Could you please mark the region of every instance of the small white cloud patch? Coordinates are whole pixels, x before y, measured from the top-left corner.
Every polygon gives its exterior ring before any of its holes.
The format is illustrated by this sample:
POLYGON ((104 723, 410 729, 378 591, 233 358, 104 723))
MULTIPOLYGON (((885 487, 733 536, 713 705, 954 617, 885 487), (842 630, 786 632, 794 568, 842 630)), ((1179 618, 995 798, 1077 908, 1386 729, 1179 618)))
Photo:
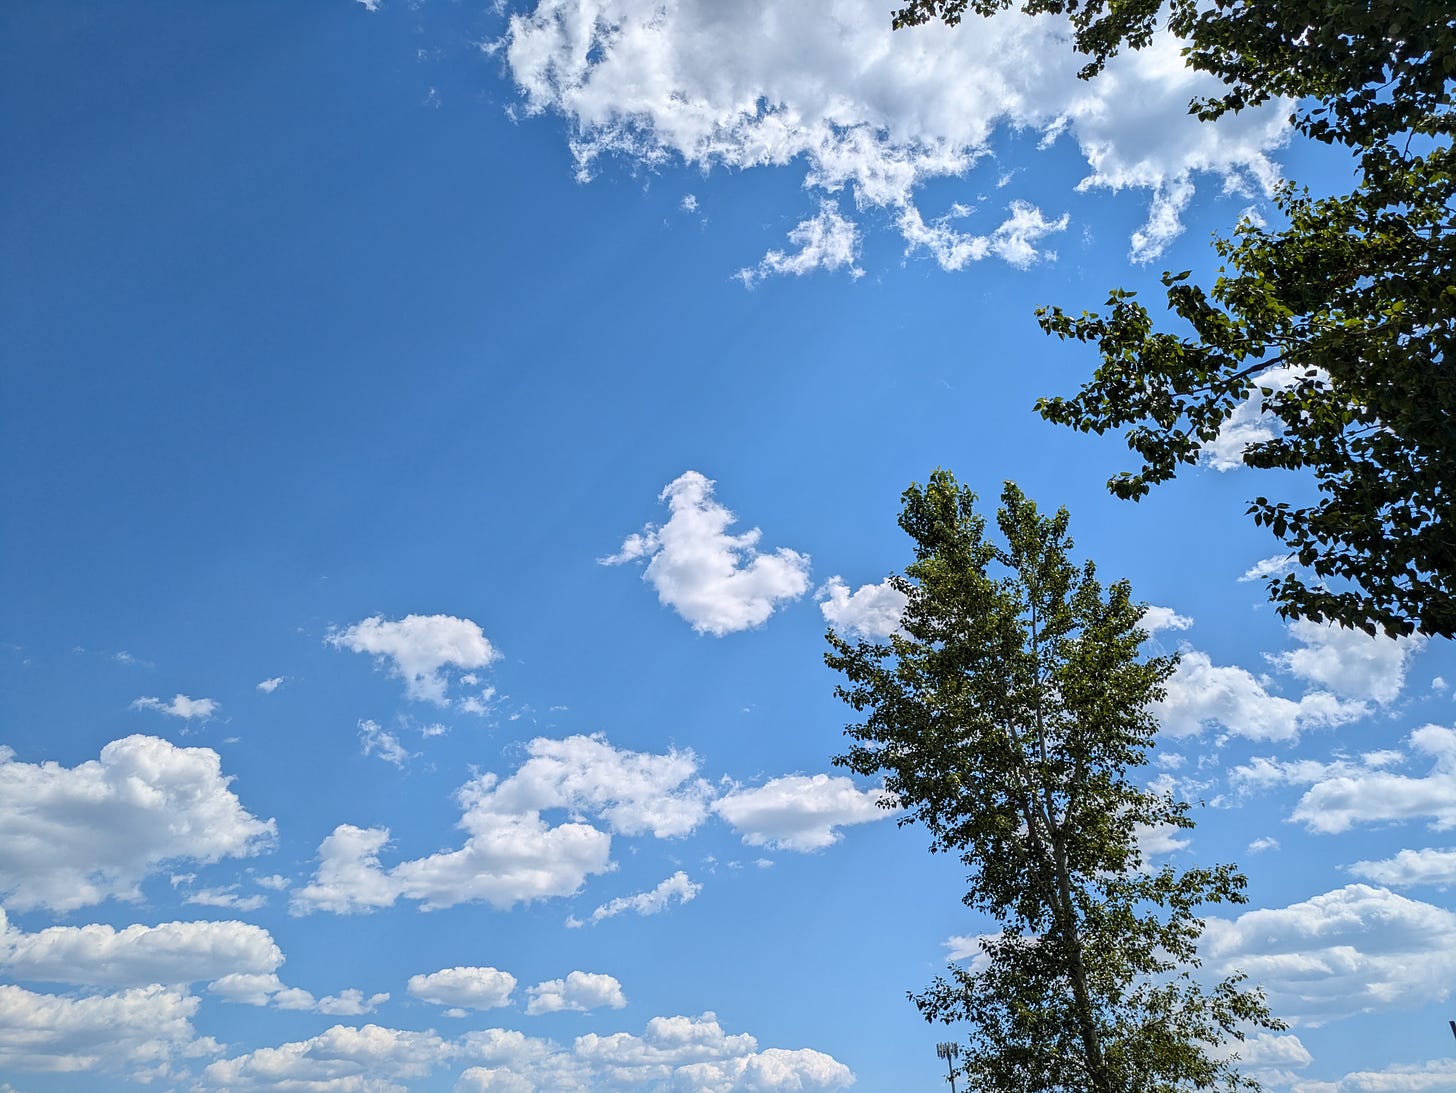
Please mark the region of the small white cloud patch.
POLYGON ((194 699, 178 692, 169 703, 154 697, 139 697, 131 703, 131 708, 141 710, 154 710, 177 718, 189 720, 205 720, 211 717, 217 712, 219 705, 215 700, 208 698, 194 699))
POLYGON ((855 223, 841 216, 834 202, 826 200, 821 205, 818 215, 801 222, 789 233, 788 240, 799 248, 791 253, 771 249, 755 267, 741 269, 736 276, 747 288, 772 275, 790 275, 799 276, 821 269, 829 271, 844 269, 857 281, 865 272, 856 265, 860 249, 860 232, 855 223))
POLYGON ((719 637, 763 624, 781 603, 799 599, 809 588, 810 557, 784 547, 767 554, 755 549, 762 533, 756 528, 734 536, 727 531, 737 517, 713 498, 714 482, 696 471, 687 471, 665 487, 658 498, 669 505, 670 517, 661 528, 650 524, 642 532, 628 536, 617 553, 599 560, 604 566, 649 559, 642 577, 657 591, 660 602, 672 608, 699 632, 719 637))
MULTIPOLYGON (((589 920, 592 924, 628 912, 640 915, 653 915, 665 910, 674 900, 681 904, 693 900, 701 890, 701 885, 691 881, 685 872, 678 871, 651 890, 613 899, 595 908, 589 920)), ((566 925, 575 928, 584 924, 578 919, 569 918, 566 925)))
POLYGON ((1177 614, 1172 608, 1153 605, 1149 605, 1144 611, 1139 624, 1141 628, 1150 635, 1166 630, 1186 631, 1193 625, 1193 618, 1177 614))
POLYGON ((909 598, 888 579, 873 585, 863 585, 852 593, 841 577, 830 577, 817 594, 822 615, 829 624, 837 629, 871 639, 885 638, 897 630, 909 598))
POLYGON ((627 1005, 620 982, 611 975, 573 971, 563 979, 549 980, 528 988, 527 1014, 532 1015, 562 1011, 585 1012, 600 1008, 622 1009, 627 1005))
POLYGON ((517 984, 516 976, 493 967, 459 966, 427 974, 413 975, 408 982, 407 990, 410 995, 435 1004, 465 1009, 484 1010, 509 1005, 517 984))
POLYGON ((380 616, 374 616, 341 630, 332 630, 325 640, 333 646, 371 655, 389 665, 391 673, 404 681, 408 695, 413 699, 448 706, 446 670, 450 668, 473 669, 485 667, 498 659, 500 654, 473 620, 444 615, 409 615, 399 620, 385 620, 380 616))
POLYGON ((362 752, 365 756, 374 755, 402 769, 404 762, 412 756, 403 746, 395 735, 385 730, 374 720, 359 720, 358 726, 362 752))
POLYGON ((794 775, 776 778, 755 789, 736 789, 715 802, 712 809, 740 833, 745 844, 801 852, 820 850, 841 840, 840 827, 883 820, 895 812, 881 806, 883 791, 857 789, 849 777, 812 776, 794 775))

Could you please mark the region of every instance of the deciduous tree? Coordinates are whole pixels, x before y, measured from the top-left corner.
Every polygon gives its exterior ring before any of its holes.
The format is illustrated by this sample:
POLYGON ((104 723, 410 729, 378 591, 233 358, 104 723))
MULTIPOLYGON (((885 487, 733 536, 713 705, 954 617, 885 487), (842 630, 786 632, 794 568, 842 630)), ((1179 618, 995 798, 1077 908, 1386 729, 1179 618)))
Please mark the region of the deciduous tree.
MULTIPOLYGON (((1120 48, 1146 46, 1165 16, 1168 30, 1182 39, 1187 64, 1222 80, 1224 91, 1189 106, 1204 121, 1276 98, 1293 101, 1292 123, 1305 136, 1350 150, 1357 184, 1347 193, 1316 195, 1289 183, 1275 194, 1279 220, 1271 227, 1248 219, 1215 245, 1223 265, 1210 288, 1193 284, 1186 273, 1163 275, 1167 306, 1178 322, 1161 329, 1132 291, 1112 290, 1104 313, 1042 309, 1040 322, 1050 334, 1098 346, 1102 365, 1074 397, 1042 399, 1037 409, 1051 421, 1098 433, 1121 428, 1142 466, 1108 481, 1115 495, 1136 499, 1192 462, 1242 405, 1256 406, 1273 437, 1243 451, 1250 467, 1300 469, 1312 474, 1320 497, 1308 506, 1257 496, 1247 511, 1286 545, 1304 571, 1270 578, 1269 591, 1282 613, 1388 633, 1456 635, 1456 381, 1446 360, 1456 331, 1456 114, 1456 11, 1447 0, 1131 0, 1023 0, 1021 11, 1067 15, 1086 78, 1094 77, 1120 48)), ((896 27, 996 13, 1012 0, 911 0, 893 16, 896 27)))
POLYGON ((827 663, 848 679, 836 692, 866 719, 845 730, 854 743, 836 762, 864 775, 883 774, 889 799, 930 832, 932 850, 956 854, 970 871, 964 903, 1001 924, 969 968, 956 965, 913 1001, 928 1019, 969 1024, 971 1045, 962 1068, 973 1090, 1001 1093, 1157 1093, 1208 1088, 1251 1089, 1221 1045, 1255 1027, 1277 1027, 1258 993, 1243 989, 1239 975, 1210 986, 1197 976, 1201 905, 1244 902, 1244 878, 1228 865, 1184 870, 1149 866, 1138 846, 1141 832, 1193 826, 1185 805, 1144 785, 1144 761, 1157 727, 1149 709, 1175 665, 1173 658, 1140 656, 1142 611, 1124 580, 1103 588, 1091 563, 1073 564, 1065 509, 1050 518, 1008 483, 997 520, 1005 545, 991 541, 970 492, 942 470, 905 492, 901 525, 914 541, 915 561, 893 582, 909 599, 900 630, 885 643, 849 642, 830 631, 827 663))

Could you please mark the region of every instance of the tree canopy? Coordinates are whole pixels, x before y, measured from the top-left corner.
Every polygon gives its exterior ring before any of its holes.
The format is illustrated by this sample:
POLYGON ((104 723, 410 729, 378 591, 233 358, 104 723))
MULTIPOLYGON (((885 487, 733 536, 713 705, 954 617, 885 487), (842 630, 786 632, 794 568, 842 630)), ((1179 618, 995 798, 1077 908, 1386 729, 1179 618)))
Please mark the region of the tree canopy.
MULTIPOLYGON (((1036 408, 1049 420, 1085 431, 1122 430, 1143 465, 1108 481, 1115 495, 1135 499, 1199 459, 1201 450, 1251 398, 1271 427, 1272 438, 1248 446, 1241 457, 1249 467, 1307 470, 1318 488, 1318 501, 1303 506, 1258 495, 1247 511, 1286 545, 1304 571, 1271 577, 1269 591, 1282 613, 1396 634, 1456 635, 1456 537, 1452 493, 1456 478, 1456 382, 1445 360, 1456 332, 1456 120, 1452 110, 1456 71, 1456 8, 1430 0, 1212 0, 1134 1, 1024 0, 1023 12, 1066 14, 1089 79, 1121 48, 1147 45, 1165 12, 1168 30, 1183 40, 1186 63, 1223 81, 1224 91, 1189 105, 1204 121, 1273 99, 1290 99, 1294 127, 1312 139, 1351 150, 1358 183, 1347 193, 1321 196, 1287 183, 1274 195, 1281 222, 1268 227, 1247 218, 1215 245, 1222 265, 1211 287, 1196 286, 1185 272, 1163 274, 1167 307, 1180 322, 1176 332, 1160 329, 1134 292, 1114 288, 1103 313, 1041 309, 1041 326, 1058 337, 1097 345, 1102 365, 1074 397, 1041 399, 1036 408)), ((897 28, 938 18, 955 25, 968 11, 986 17, 1012 5, 1009 0, 911 0, 893 16, 897 28)))
POLYGON ((970 871, 964 903, 998 921, 1001 932, 981 938, 981 953, 970 969, 955 964, 923 994, 910 996, 928 1020, 969 1023, 971 1042, 962 1070, 974 1090, 1001 1093, 1162 1093, 1203 1088, 1251 1089, 1220 1045, 1254 1027, 1277 1027, 1258 993, 1243 989, 1238 975, 1209 986, 1196 976, 1200 905, 1243 902, 1244 878, 1228 865, 1179 871, 1145 862, 1139 840, 1147 831, 1193 827, 1185 805, 1139 780, 1158 725, 1149 711, 1176 659, 1140 656, 1142 611, 1124 580, 1103 588, 1091 563, 1073 564, 1065 509, 1048 518, 1008 482, 997 521, 1005 546, 991 541, 973 493, 939 470, 926 486, 907 489, 900 524, 915 542, 915 561, 892 583, 909 598, 900 629, 886 643, 848 642, 830 630, 827 663, 848 680, 836 692, 866 719, 845 729, 853 746, 835 762, 864 775, 883 774, 889 799, 930 832, 932 850, 956 854, 970 871))

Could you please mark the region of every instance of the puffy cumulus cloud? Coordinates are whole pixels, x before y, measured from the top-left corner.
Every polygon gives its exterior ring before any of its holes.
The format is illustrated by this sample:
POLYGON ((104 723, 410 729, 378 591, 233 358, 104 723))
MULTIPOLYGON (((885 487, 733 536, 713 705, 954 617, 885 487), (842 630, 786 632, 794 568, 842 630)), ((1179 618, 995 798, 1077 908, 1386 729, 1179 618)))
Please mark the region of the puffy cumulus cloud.
POLYGON ((1272 411, 1270 403, 1301 380, 1306 369, 1280 366, 1265 371, 1252 378, 1253 387, 1248 396, 1238 405, 1224 422, 1217 436, 1203 445, 1200 452, 1200 461, 1221 473, 1244 467, 1244 453, 1249 446, 1266 443, 1282 435, 1281 421, 1272 411))
POLYGON ((613 747, 601 734, 573 736, 559 740, 538 737, 527 744, 527 759, 515 773, 479 798, 480 806, 507 811, 536 811, 553 808, 600 817, 619 835, 650 834, 662 839, 687 834, 703 820, 712 788, 698 776, 698 759, 692 751, 671 748, 664 754, 633 752, 613 747))
POLYGON ((610 835, 582 822, 551 827, 537 816, 505 816, 487 813, 466 816, 461 825, 471 834, 462 848, 404 861, 387 870, 380 865, 379 852, 389 841, 389 830, 341 824, 320 845, 317 870, 310 883, 295 892, 289 908, 295 915, 314 912, 359 913, 393 905, 401 896, 419 901, 429 910, 478 900, 504 910, 523 902, 576 893, 588 876, 610 870, 610 835))
POLYGON ((16 761, 12 750, 0 746, 0 831, 0 896, 12 910, 46 907, 66 912, 112 898, 139 899, 139 882, 164 862, 186 860, 206 863, 258 853, 273 843, 275 824, 250 815, 230 788, 217 752, 207 748, 181 748, 156 737, 135 735, 107 743, 97 758, 68 769, 50 761, 34 765, 16 761))
POLYGON ((1384 705, 1393 702, 1404 686, 1407 668, 1412 657, 1424 647, 1425 639, 1418 635, 1393 639, 1382 634, 1371 636, 1359 630, 1297 619, 1289 627, 1290 634, 1301 644, 1298 649, 1270 655, 1269 660, 1282 670, 1311 683, 1322 685, 1345 698, 1369 699, 1384 705))
POLYGON ((800 276, 818 269, 832 270, 845 269, 854 280, 862 276, 864 271, 855 265, 860 251, 860 232, 855 223, 841 216, 834 202, 825 200, 817 215, 801 222, 788 234, 789 242, 799 248, 792 253, 772 249, 753 267, 744 267, 735 275, 744 284, 750 287, 772 275, 790 274, 800 276))
POLYGON ((709 1093, 771 1093, 818 1089, 841 1089, 853 1084, 854 1078, 848 1067, 827 1054, 810 1049, 770 1049, 731 1059, 688 1064, 678 1068, 674 1076, 679 1088, 709 1093))
POLYGON ((227 1002, 260 1006, 271 1005, 282 1010, 303 1010, 336 1016, 355 1016, 369 1013, 389 999, 389 993, 378 993, 367 996, 359 989, 349 987, 335 995, 317 998, 310 992, 301 988, 287 986, 274 974, 251 974, 240 973, 224 976, 209 984, 208 992, 227 1002))
POLYGON ((1241 1074, 1271 1088, 1284 1088, 1298 1079, 1294 1072, 1308 1066, 1314 1059, 1297 1035, 1261 1033, 1247 1037, 1244 1041, 1228 1038, 1212 1050, 1218 1057, 1236 1059, 1241 1074))
POLYGON ((1241 583, 1281 576, 1292 571, 1295 565, 1295 560, 1293 554, 1278 554, 1260 560, 1246 570, 1237 580, 1241 583))
POLYGON ((1272 693, 1265 682, 1241 667, 1215 665, 1207 654, 1197 650, 1184 650, 1175 674, 1167 681, 1165 697, 1152 707, 1166 733, 1173 737, 1199 735, 1208 725, 1217 725, 1234 735, 1260 740, 1292 740, 1305 731, 1345 724, 1363 716, 1369 711, 1363 703, 1342 700, 1329 691, 1312 691, 1295 700, 1272 693))
POLYGON ((309 1039, 257 1050, 210 1064, 203 1072, 204 1082, 212 1087, 234 1091, 293 1089, 329 1093, 392 1093, 409 1088, 399 1082, 427 1077, 439 1062, 453 1054, 453 1046, 433 1032, 404 1031, 366 1023, 362 1028, 336 1025, 309 1039))
MULTIPOLYGON (((1313 831, 1332 834, 1343 832, 1356 823, 1396 822, 1425 819, 1434 830, 1448 830, 1456 826, 1456 730, 1430 724, 1413 732, 1409 739, 1412 751, 1430 757, 1432 766, 1425 776, 1413 777, 1383 769, 1384 764, 1358 768, 1338 767, 1322 773, 1310 786, 1290 817, 1313 831)), ((1383 761, 1389 753, 1376 753, 1383 761)))
POLYGON ((1403 849, 1392 858, 1374 861, 1358 861, 1347 867, 1352 874, 1385 886, 1400 888, 1428 885, 1445 887, 1456 883, 1456 849, 1443 849, 1428 848, 1419 850, 1403 849))
POLYGON ((459 966, 427 974, 418 974, 411 977, 406 987, 410 995, 439 1005, 480 1010, 502 1007, 508 1005, 517 985, 516 976, 492 967, 476 967, 459 966))
POLYGON ((256 689, 265 694, 270 694, 277 690, 284 682, 284 678, 282 676, 265 679, 256 684, 256 689))
POLYGON ((600 560, 606 566, 649 559, 642 576, 657 592, 660 602, 672 608, 698 632, 720 636, 762 625, 782 602, 798 600, 809 588, 810 557, 784 547, 767 554, 755 549, 762 533, 756 528, 734 536, 726 530, 737 520, 733 513, 713 499, 714 482, 696 471, 687 471, 664 488, 658 499, 667 503, 671 516, 661 528, 650 524, 642 532, 627 537, 618 553, 600 560))
MULTIPOLYGON (((701 890, 701 885, 691 881, 685 872, 679 871, 664 880, 651 890, 613 899, 597 907, 592 913, 589 920, 592 924, 628 912, 640 915, 652 915, 663 911, 675 900, 679 903, 690 902, 701 890)), ((584 923, 573 917, 567 920, 568 927, 580 927, 584 923)))
POLYGON ((376 615, 343 629, 330 631, 325 641, 336 647, 372 655, 389 666, 392 674, 404 681, 408 695, 413 699, 443 706, 449 705, 447 669, 458 668, 468 670, 486 667, 499 658, 499 653, 473 620, 445 615, 409 615, 399 620, 387 621, 376 615))
POLYGON ((156 697, 139 697, 131 703, 131 708, 141 710, 154 710, 175 717, 188 720, 205 720, 211 717, 217 712, 219 705, 216 701, 208 698, 193 699, 179 692, 167 703, 156 697))
POLYGON ((341 823, 321 843, 317 855, 319 865, 311 882, 295 892, 291 904, 292 913, 299 914, 320 910, 341 913, 355 913, 393 905, 399 895, 399 886, 380 865, 379 853, 389 841, 389 831, 382 828, 363 828, 341 823))
POLYGON ((1144 611, 1139 624, 1144 631, 1151 635, 1167 630, 1185 631, 1193 625, 1193 618, 1177 614, 1172 608, 1148 604, 1144 611))
POLYGON ((624 1033, 603 1036, 588 1034, 576 1039, 573 1053, 590 1067, 599 1087, 630 1089, 666 1088, 714 1093, 742 1090, 781 1090, 836 1089, 851 1085, 854 1079, 849 1069, 828 1055, 812 1050, 758 1049, 756 1039, 748 1034, 727 1035, 711 1012, 695 1017, 652 1018, 641 1037, 624 1033))
POLYGON ((1413 1064, 1396 1064, 1381 1070, 1352 1072, 1334 1081, 1306 1081, 1292 1083, 1289 1093, 1444 1093, 1456 1087, 1456 1060, 1442 1059, 1413 1064))
POLYGON ((505 781, 488 772, 467 783, 456 795, 463 809, 459 826, 468 836, 462 848, 404 861, 386 870, 379 858, 389 839, 388 830, 341 824, 321 843, 314 880, 294 894, 292 908, 296 914, 319 910, 349 913, 389 906, 402 897, 421 901, 428 910, 478 900, 502 909, 533 900, 576 893, 588 876, 609 871, 612 833, 666 838, 688 833, 705 817, 710 787, 696 775, 697 759, 689 750, 654 754, 615 749, 601 736, 576 736, 560 740, 537 738, 527 745, 527 760, 505 781), (546 810, 566 810, 572 818, 555 826, 542 817, 546 810), (607 831, 587 822, 583 817, 601 821, 607 831))
POLYGON ((13 979, 127 988, 155 984, 180 985, 237 974, 270 974, 283 963, 284 956, 267 929, 238 921, 204 922, 170 922, 152 926, 134 924, 119 930, 109 925, 53 926, 31 934, 9 925, 5 912, 0 908, 0 967, 13 979))
POLYGON ((526 1012, 531 1015, 563 1011, 585 1012, 604 1007, 614 1009, 626 1008, 627 1002, 618 979, 606 974, 572 971, 565 978, 545 981, 527 989, 529 998, 526 1012))
POLYGON ((220 1049, 212 1040, 196 1038, 191 1022, 200 1000, 180 989, 153 985, 108 994, 71 997, 37 993, 12 985, 0 984, 0 1072, 36 1071, 69 1072, 123 1070, 144 1065, 151 1068, 164 1067, 172 1061, 214 1052, 220 1049))
POLYGON ((871 639, 885 638, 897 630, 908 601, 907 595, 894 585, 889 578, 875 585, 863 585, 852 593, 841 577, 833 576, 817 592, 822 615, 828 623, 839 630, 871 639))
POLYGON ((834 0, 804 9, 756 1, 727 5, 701 0, 542 0, 514 17, 497 49, 503 52, 528 114, 554 112, 568 119, 579 177, 588 179, 603 156, 651 166, 678 161, 703 169, 804 165, 806 187, 827 194, 847 192, 863 214, 877 210, 899 229, 909 250, 924 248, 947 270, 993 253, 1019 266, 1034 259, 1036 234, 1066 225, 1019 201, 995 231, 959 234, 942 217, 927 224, 914 195, 929 180, 963 175, 990 151, 996 134, 1039 130, 1043 148, 1064 137, 1075 142, 1089 169, 1078 188, 1141 189, 1152 195, 1148 219, 1130 244, 1135 260, 1151 260, 1181 229, 1180 218, 1201 173, 1214 175, 1226 190, 1270 189, 1278 173, 1268 154, 1286 139, 1288 106, 1280 101, 1206 125, 1187 115, 1189 100, 1218 86, 1184 67, 1178 42, 1160 36, 1148 48, 1117 57, 1096 81, 1079 81, 1064 22, 1009 13, 953 31, 936 25, 892 34, 885 9, 869 0, 834 0))
POLYGON ((803 852, 826 848, 841 839, 840 827, 880 820, 894 814, 879 803, 885 798, 881 790, 858 790, 849 777, 812 776, 794 775, 774 779, 754 789, 735 789, 715 802, 712 809, 738 831, 746 844, 803 852))
POLYGON ((1359 1013, 1396 1009, 1447 998, 1456 980, 1456 913, 1378 888, 1356 883, 1286 907, 1248 911, 1233 920, 1209 918, 1200 950, 1209 965, 1225 973, 1239 968, 1268 992, 1272 1010, 1287 1019, 1312 1026, 1359 1013))

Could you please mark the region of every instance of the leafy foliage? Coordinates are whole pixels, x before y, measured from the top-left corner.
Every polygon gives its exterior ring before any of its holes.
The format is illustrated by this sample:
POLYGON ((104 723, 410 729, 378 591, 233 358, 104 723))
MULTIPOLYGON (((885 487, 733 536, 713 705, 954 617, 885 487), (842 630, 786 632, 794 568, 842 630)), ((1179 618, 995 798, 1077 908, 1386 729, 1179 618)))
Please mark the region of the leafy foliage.
POLYGON ((1242 989, 1238 975, 1209 988, 1194 977, 1202 904, 1243 902, 1244 878, 1231 867, 1147 869, 1138 846, 1140 830, 1192 827, 1186 805, 1135 781, 1157 729, 1147 705, 1159 697, 1176 660, 1140 657, 1142 605, 1133 602, 1125 580, 1103 589, 1090 562, 1078 567, 1068 560, 1067 512, 1047 518, 1009 482, 997 518, 1006 546, 990 542, 970 491, 939 470, 926 486, 907 489, 900 524, 915 542, 915 560, 894 583, 909 599, 900 630, 885 643, 849 643, 830 631, 826 662, 848 679, 836 692, 866 719, 845 729, 854 744, 835 762, 865 775, 883 774, 889 797, 931 833, 933 851, 955 853, 970 870, 964 903, 1001 923, 971 970, 955 965, 914 1001, 927 1019, 971 1024, 971 1050, 963 1069, 972 1089, 1008 1093, 1157 1093, 1206 1088, 1255 1089, 1216 1048, 1251 1026, 1276 1027, 1259 994, 1242 989))
MULTIPOLYGON (((1076 49, 1090 58, 1081 75, 1093 77, 1121 47, 1148 44, 1165 9, 1170 30, 1184 41, 1187 64, 1224 81, 1224 92, 1189 106, 1205 120, 1277 98, 1293 101, 1292 124, 1310 138, 1351 150, 1358 182, 1349 193, 1319 197, 1287 184, 1275 196, 1282 223, 1274 229, 1246 220, 1215 246, 1223 264, 1211 289, 1189 283, 1188 273, 1163 275, 1168 307, 1192 335, 1159 331, 1133 292, 1113 290, 1105 314, 1044 309, 1038 314, 1049 334, 1098 345, 1103 363, 1075 397, 1043 399, 1037 409, 1051 421, 1098 433, 1121 428, 1143 465, 1108 482, 1113 493, 1134 500, 1190 462, 1252 395, 1274 434, 1244 451, 1247 466, 1312 471, 1320 500, 1304 508, 1258 496, 1247 511, 1281 540, 1315 581, 1293 574, 1270 579, 1269 591, 1282 613, 1397 634, 1456 635, 1456 510, 1456 384, 1446 360, 1456 330, 1456 116, 1456 9, 1433 0, 1213 0, 1175 0, 1166 9, 1155 0, 1024 0, 1021 11, 1068 15, 1076 49)), ((912 0, 894 16, 896 27, 996 13, 1010 0, 912 0)))

